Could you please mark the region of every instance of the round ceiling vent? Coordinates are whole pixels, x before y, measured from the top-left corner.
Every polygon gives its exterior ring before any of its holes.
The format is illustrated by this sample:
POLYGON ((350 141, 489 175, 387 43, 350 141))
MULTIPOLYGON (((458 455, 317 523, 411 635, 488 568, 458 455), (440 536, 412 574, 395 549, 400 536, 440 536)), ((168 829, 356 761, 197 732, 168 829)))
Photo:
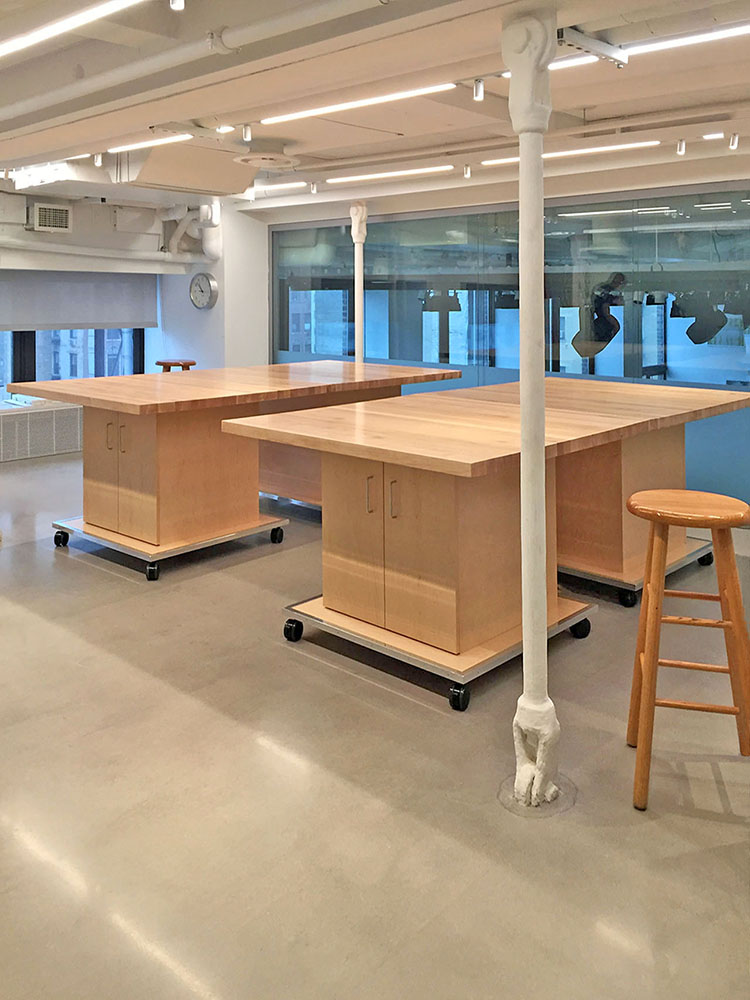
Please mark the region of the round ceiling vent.
POLYGON ((259 169, 280 170, 291 169, 299 164, 299 160, 284 151, 285 141, 280 139, 257 138, 248 143, 246 152, 234 158, 235 162, 255 167, 259 169))

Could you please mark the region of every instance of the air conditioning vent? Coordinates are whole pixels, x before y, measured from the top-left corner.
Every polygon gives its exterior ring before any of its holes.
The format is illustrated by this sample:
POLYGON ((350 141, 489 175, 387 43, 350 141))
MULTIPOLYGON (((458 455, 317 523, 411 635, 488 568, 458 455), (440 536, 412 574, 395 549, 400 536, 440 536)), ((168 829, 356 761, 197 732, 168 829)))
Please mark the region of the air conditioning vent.
POLYGON ((71 207, 57 204, 35 203, 33 207, 33 231, 53 233, 72 232, 71 207))

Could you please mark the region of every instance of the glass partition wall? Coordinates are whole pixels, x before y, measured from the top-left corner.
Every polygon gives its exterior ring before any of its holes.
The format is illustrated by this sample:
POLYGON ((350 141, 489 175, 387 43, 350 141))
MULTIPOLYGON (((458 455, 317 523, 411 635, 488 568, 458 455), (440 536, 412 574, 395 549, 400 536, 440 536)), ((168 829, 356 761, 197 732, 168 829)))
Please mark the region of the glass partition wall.
MULTIPOLYGON (((699 195, 676 192, 657 198, 547 207, 545 222, 547 370, 568 374, 742 386, 750 382, 750 194, 737 192, 699 195)), ((517 212, 511 210, 369 222, 365 251, 365 347, 367 358, 463 367, 465 379, 476 383, 515 379, 519 357, 517 212)), ((348 225, 279 229, 272 233, 273 268, 272 279, 274 360, 353 356, 353 249, 348 225)))

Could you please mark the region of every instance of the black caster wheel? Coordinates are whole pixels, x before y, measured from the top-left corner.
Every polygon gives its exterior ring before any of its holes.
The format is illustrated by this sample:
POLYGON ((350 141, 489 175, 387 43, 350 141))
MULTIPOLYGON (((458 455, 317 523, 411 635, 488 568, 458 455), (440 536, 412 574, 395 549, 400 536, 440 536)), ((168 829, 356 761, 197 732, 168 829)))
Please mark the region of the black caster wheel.
POLYGON ((270 535, 270 539, 273 544, 279 544, 283 542, 284 536, 284 531, 282 527, 276 527, 271 530, 270 535))
POLYGON ((468 688, 460 684, 453 684, 450 689, 448 698, 450 706, 453 710, 463 712, 468 708, 470 700, 470 692, 468 688))
POLYGON ((284 625, 283 633, 286 640, 292 642, 297 642, 302 638, 304 627, 301 621, 294 619, 288 619, 284 625))
POLYGON ((145 571, 146 579, 149 581, 154 581, 158 580, 159 576, 159 563, 150 563, 146 565, 145 571))
POLYGON ((55 547, 67 547, 69 540, 69 533, 61 530, 57 530, 54 536, 54 543, 55 547))
POLYGON ((709 566, 713 564, 714 560, 714 556, 712 552, 709 552, 699 557, 697 561, 699 565, 704 566, 709 566))
POLYGON ((572 636, 577 639, 585 639, 591 633, 591 624, 589 619, 585 618, 569 627, 569 631, 572 636))
POLYGON ((624 607, 633 608, 638 602, 638 594, 634 591, 622 589, 618 591, 618 599, 620 604, 624 607))

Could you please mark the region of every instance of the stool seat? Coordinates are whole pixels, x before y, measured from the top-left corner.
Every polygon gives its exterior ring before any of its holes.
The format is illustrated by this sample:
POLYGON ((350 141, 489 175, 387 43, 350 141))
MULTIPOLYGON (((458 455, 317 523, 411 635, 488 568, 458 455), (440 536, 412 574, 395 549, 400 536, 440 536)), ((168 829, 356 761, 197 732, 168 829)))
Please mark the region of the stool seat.
POLYGON ((678 489, 640 491, 634 494, 627 500, 627 509, 636 516, 655 522, 685 527, 722 528, 736 527, 750 524, 750 505, 736 498, 704 492, 678 489))
POLYGON ((186 371, 196 365, 196 361, 191 359, 169 359, 167 360, 156 361, 155 364, 162 367, 162 372, 169 372, 173 368, 181 368, 181 370, 186 371))

